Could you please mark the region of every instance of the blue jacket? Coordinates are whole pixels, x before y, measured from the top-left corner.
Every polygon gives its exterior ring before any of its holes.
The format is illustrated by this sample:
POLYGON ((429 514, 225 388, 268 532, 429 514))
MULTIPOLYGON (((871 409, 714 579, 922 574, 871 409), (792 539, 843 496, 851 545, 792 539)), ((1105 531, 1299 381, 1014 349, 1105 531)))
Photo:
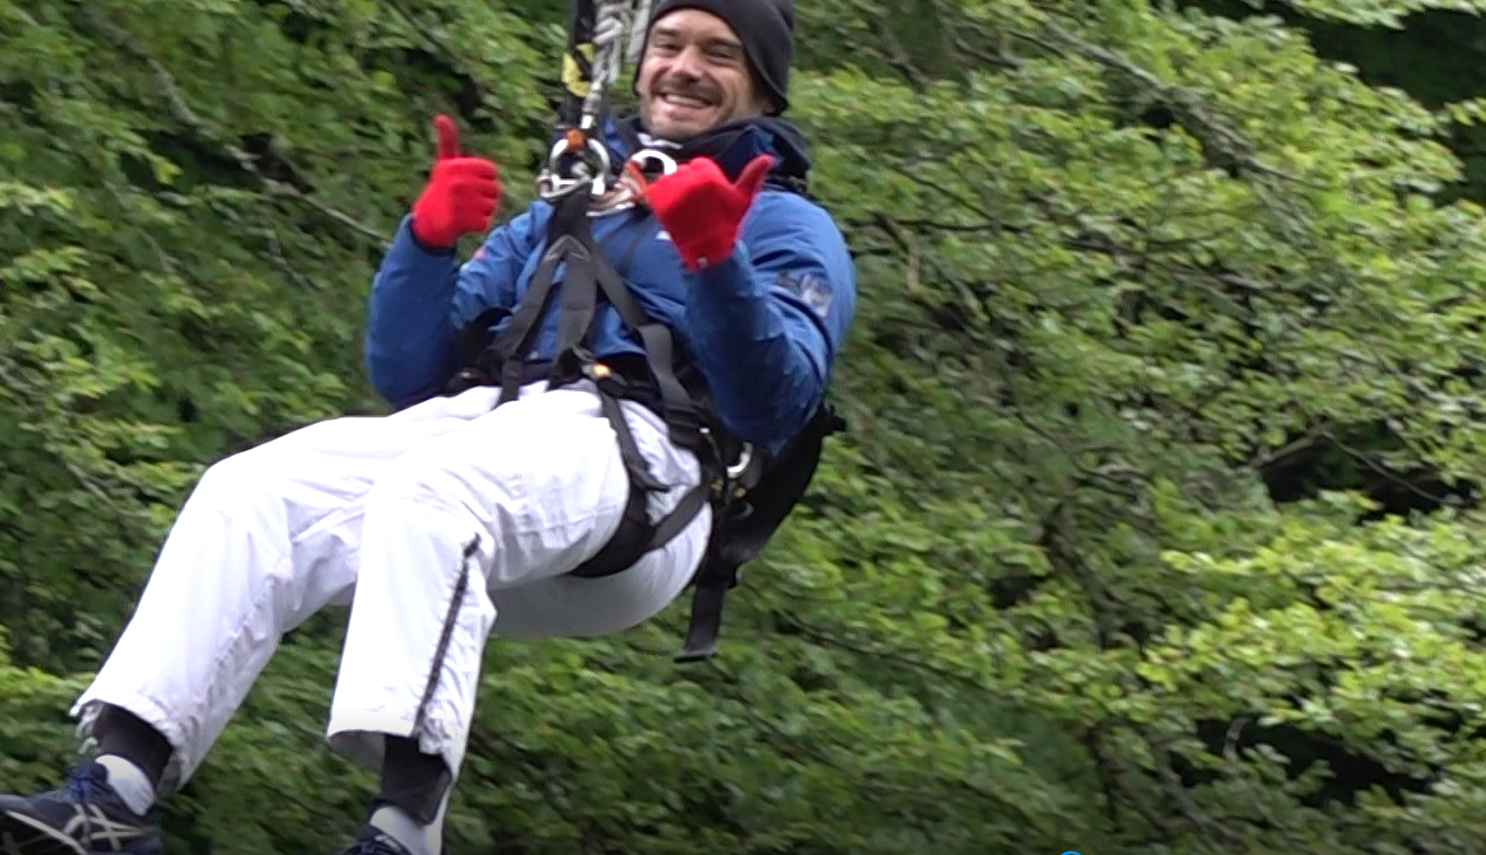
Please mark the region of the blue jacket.
MULTIPOLYGON (((593 219, 594 239, 627 282, 646 312, 670 326, 681 351, 691 356, 707 382, 723 425, 738 437, 774 454, 803 427, 823 398, 836 358, 854 315, 856 298, 853 266, 843 236, 827 211, 801 193, 809 166, 802 137, 783 119, 754 120, 716 138, 709 153, 731 177, 758 152, 773 153, 781 159, 742 223, 737 247, 729 259, 696 273, 686 272, 672 243, 643 208, 593 219)), ((472 259, 458 266, 452 253, 432 253, 415 241, 405 217, 374 279, 370 296, 364 356, 373 385, 394 407, 405 408, 440 394, 457 369, 453 344, 457 331, 488 307, 515 308, 539 262, 550 206, 539 200, 509 222, 494 229, 472 259)), ((643 354, 643 348, 629 336, 611 305, 599 304, 592 349, 599 358, 625 353, 643 354)), ((553 299, 538 336, 535 358, 551 359, 555 343, 557 299, 553 299)), ((611 124, 609 144, 620 160, 633 148, 611 124)))

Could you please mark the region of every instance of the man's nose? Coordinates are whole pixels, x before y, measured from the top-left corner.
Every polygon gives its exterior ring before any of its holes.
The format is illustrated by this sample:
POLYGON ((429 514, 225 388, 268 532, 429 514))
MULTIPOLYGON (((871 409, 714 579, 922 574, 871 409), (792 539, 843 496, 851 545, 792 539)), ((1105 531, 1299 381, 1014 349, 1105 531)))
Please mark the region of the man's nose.
POLYGON ((698 50, 692 47, 688 47, 679 53, 673 62, 672 71, 673 75, 691 80, 699 79, 702 75, 702 59, 698 50))

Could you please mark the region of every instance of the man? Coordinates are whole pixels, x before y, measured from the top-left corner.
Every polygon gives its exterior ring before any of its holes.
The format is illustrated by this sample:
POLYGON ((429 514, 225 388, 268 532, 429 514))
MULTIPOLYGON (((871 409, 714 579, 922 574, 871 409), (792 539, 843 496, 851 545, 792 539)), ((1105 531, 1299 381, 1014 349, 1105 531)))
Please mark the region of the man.
MULTIPOLYGON (((619 531, 632 481, 594 382, 527 381, 510 402, 489 384, 445 394, 458 368, 456 332, 491 308, 514 308, 535 279, 553 207, 541 202, 492 232, 470 262, 456 268, 453 249, 460 235, 487 231, 501 194, 494 163, 460 155, 451 120, 440 117, 438 154, 428 184, 401 225, 371 293, 365 359, 376 387, 399 410, 390 416, 328 419, 217 463, 204 474, 167 539, 132 621, 74 711, 98 748, 61 790, 28 797, 0 796, 0 847, 6 854, 160 852, 157 799, 189 780, 287 631, 327 604, 350 604, 350 620, 327 733, 332 747, 382 771, 381 792, 350 854, 429 855, 439 852, 444 811, 466 749, 486 637, 592 636, 622 631, 656 615, 684 590, 703 560, 711 528, 710 507, 621 572, 592 579, 572 575, 619 531)), ((801 193, 809 166, 801 136, 784 120, 794 21, 786 0, 660 0, 650 24, 635 81, 641 120, 610 125, 612 147, 624 157, 640 143, 669 151, 681 165, 643 190, 644 206, 590 220, 594 238, 651 317, 665 323, 704 378, 719 420, 737 439, 777 452, 816 412, 855 308, 854 278, 845 243, 828 214, 801 193)), ((665 514, 705 477, 698 454, 676 444, 657 410, 627 399, 622 417, 656 485, 648 511, 665 514)), ((591 348, 600 361, 644 352, 607 304, 596 314, 591 348)), ((553 357, 560 313, 550 309, 528 356, 539 365, 553 357)))

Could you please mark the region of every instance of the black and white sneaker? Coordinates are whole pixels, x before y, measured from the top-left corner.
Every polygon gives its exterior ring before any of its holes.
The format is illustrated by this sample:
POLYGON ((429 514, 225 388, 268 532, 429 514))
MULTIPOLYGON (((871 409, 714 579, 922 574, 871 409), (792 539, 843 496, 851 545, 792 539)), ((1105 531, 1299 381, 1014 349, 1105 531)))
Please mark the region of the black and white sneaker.
POLYGON ((0 795, 0 855, 159 855, 162 851, 158 811, 153 808, 144 816, 137 815, 128 807, 109 783, 107 769, 91 760, 76 768, 61 788, 32 796, 0 795))
POLYGON ((354 843, 335 855, 411 855, 410 851, 390 835, 371 825, 366 825, 361 830, 354 843))

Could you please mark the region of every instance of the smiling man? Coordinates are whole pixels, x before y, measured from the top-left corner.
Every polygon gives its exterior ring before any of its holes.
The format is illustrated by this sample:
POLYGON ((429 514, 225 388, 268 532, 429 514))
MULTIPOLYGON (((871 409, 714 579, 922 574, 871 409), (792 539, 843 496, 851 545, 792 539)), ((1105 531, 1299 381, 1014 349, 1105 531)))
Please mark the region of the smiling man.
POLYGON ((650 133, 679 143, 722 124, 763 115, 779 115, 787 108, 786 88, 792 50, 792 9, 772 2, 688 2, 681 0, 659 4, 636 76, 635 90, 650 133))
POLYGON ((347 855, 436 855, 450 794, 464 761, 488 638, 593 637, 621 632, 656 616, 695 581, 700 603, 745 539, 760 547, 769 534, 730 527, 782 519, 813 471, 828 381, 855 311, 855 279, 844 239, 829 214, 805 194, 810 166, 803 138, 783 114, 792 52, 792 8, 783 0, 661 0, 634 79, 640 116, 605 126, 616 164, 642 148, 667 151, 678 165, 674 172, 631 188, 642 204, 590 219, 542 200, 490 231, 501 190, 495 163, 460 153, 454 121, 440 115, 435 165, 372 282, 364 355, 372 382, 396 413, 320 421, 216 463, 204 473, 173 526, 129 625, 74 709, 97 750, 58 791, 0 797, 0 847, 6 855, 157 855, 162 849, 157 801, 192 778, 285 635, 326 605, 351 605, 328 730, 331 747, 381 771, 381 789, 347 855), (605 300, 595 300, 592 255, 558 274, 545 260, 549 224, 581 222, 606 260, 605 300), (461 348, 471 331, 499 353, 492 371, 461 348), (476 232, 486 238, 470 261, 456 262, 456 241, 476 232), (773 462, 749 490, 740 486, 744 460, 773 462), (740 494, 754 513, 733 514, 740 494))

